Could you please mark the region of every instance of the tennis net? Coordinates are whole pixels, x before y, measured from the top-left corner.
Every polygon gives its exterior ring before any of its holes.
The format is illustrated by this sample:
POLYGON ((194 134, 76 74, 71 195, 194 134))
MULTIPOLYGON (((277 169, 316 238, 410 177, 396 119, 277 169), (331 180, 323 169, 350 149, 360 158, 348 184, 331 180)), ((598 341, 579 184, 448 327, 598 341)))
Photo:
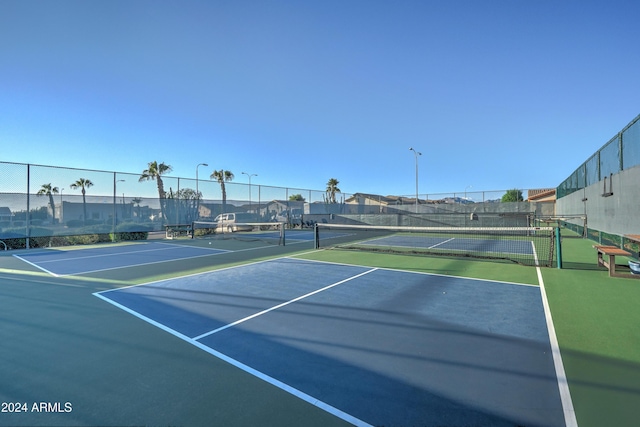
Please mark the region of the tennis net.
POLYGON ((272 244, 285 246, 285 230, 284 223, 274 222, 245 222, 241 223, 235 222, 217 222, 196 221, 192 222, 193 238, 232 239, 244 241, 261 241, 272 244))
POLYGON ((421 254, 508 260, 525 265, 553 266, 554 240, 555 233, 553 227, 482 227, 460 228, 352 225, 319 223, 315 227, 315 247, 367 251, 386 253, 421 254))

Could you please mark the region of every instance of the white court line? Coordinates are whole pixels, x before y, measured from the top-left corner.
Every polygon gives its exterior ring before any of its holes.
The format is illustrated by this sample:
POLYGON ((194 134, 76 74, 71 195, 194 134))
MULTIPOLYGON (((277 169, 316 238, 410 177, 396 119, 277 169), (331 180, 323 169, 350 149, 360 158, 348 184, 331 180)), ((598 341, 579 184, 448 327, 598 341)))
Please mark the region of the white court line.
POLYGON ((565 371, 552 317, 548 302, 544 283, 541 270, 539 265, 534 243, 531 242, 536 263, 536 267, 539 284, 551 347, 561 401, 563 409, 566 427, 577 427, 578 425, 565 371))
MULTIPOLYGON (((55 277, 64 277, 114 270, 125 268, 135 267, 155 264, 167 262, 179 261, 204 257, 224 254, 232 252, 239 252, 267 248, 272 246, 264 246, 256 248, 252 248, 235 251, 213 248, 205 248, 197 246, 187 246, 171 244, 165 244, 186 248, 192 248, 201 249, 212 252, 207 254, 169 259, 169 260, 152 261, 144 263, 130 264, 104 268, 100 269, 82 271, 66 274, 56 274, 44 268, 17 255, 12 255, 15 257, 51 275, 55 277)), ((163 248, 159 249, 154 249, 129 252, 121 252, 113 254, 105 254, 80 257, 75 257, 66 259, 43 261, 40 263, 51 263, 69 261, 74 261, 82 259, 124 255, 131 254, 135 254, 143 252, 148 252, 169 250, 171 248, 163 248)))
MULTIPOLYGON (((163 251, 167 251, 172 249, 172 247, 164 247, 158 248, 139 250, 129 251, 124 251, 113 253, 108 253, 92 255, 80 256, 68 258, 42 261, 39 263, 43 264, 47 263, 70 262, 74 262, 78 260, 88 259, 95 258, 119 256, 123 255, 143 253, 163 251)), ((76 251, 67 251, 70 253, 74 253, 76 251)), ((108 249, 110 248, 104 247, 103 249, 108 249)), ((209 249, 207 248, 198 248, 201 249, 209 249)), ((180 247, 186 247, 185 245, 180 247)))
POLYGON ((455 239, 456 238, 451 238, 449 239, 432 246, 428 247, 428 249, 436 248, 437 247, 444 244, 449 242, 455 239))
POLYGON ((144 263, 130 264, 123 265, 99 269, 84 271, 61 275, 57 275, 62 277, 79 275, 84 274, 107 271, 134 267, 150 265, 162 263, 180 261, 199 258, 203 257, 214 256, 224 254, 230 252, 226 250, 219 250, 219 252, 206 254, 195 256, 189 256, 185 257, 168 259, 169 260, 152 261, 144 263))
POLYGON ((98 293, 94 293, 93 295, 136 317, 149 323, 220 359, 290 394, 355 426, 360 427, 373 427, 373 425, 367 423, 320 400, 253 368, 246 365, 195 340, 143 315, 124 306, 98 293))
POLYGON ((179 276, 156 280, 149 282, 114 288, 98 292, 99 293, 105 293, 117 291, 125 289, 155 284, 170 281, 178 280, 186 278, 209 274, 227 270, 232 269, 239 268, 256 264, 264 263, 286 258, 287 257, 281 257, 270 259, 257 261, 245 264, 235 265, 218 269, 194 273, 186 274, 188 275, 179 276))
POLYGON ((13 256, 18 259, 42 271, 55 277, 60 277, 59 275, 48 270, 42 267, 19 256, 14 254, 13 256))
POLYGON ((277 305, 241 319, 216 329, 194 337, 193 340, 198 340, 239 324, 262 315, 285 306, 301 300, 339 285, 355 279, 375 271, 379 269, 374 268, 359 274, 340 281, 329 285, 293 299, 277 305))
MULTIPOLYGON (((442 277, 456 279, 477 281, 513 285, 531 287, 539 287, 539 285, 528 283, 522 283, 491 279, 486 279, 474 277, 435 273, 411 270, 386 267, 377 267, 378 270, 409 273, 422 275, 442 277)), ((327 261, 304 258, 297 258, 307 254, 312 254, 316 252, 316 250, 292 255, 283 258, 295 259, 312 262, 330 264, 368 268, 373 268, 372 266, 368 265, 341 263, 331 261, 327 261)))

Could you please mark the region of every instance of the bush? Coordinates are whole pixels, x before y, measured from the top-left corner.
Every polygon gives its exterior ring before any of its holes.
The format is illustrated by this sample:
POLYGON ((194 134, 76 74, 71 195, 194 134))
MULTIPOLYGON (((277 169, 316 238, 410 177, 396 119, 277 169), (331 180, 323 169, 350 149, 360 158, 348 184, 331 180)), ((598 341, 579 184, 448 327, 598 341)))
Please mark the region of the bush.
MULTIPOLYGON (((82 227, 73 230, 74 234, 68 235, 53 235, 53 230, 43 227, 32 227, 29 242, 29 248, 58 247, 76 245, 85 245, 117 241, 133 241, 146 240, 153 227, 130 223, 128 224, 122 224, 117 227, 115 235, 111 232, 111 227, 106 224, 100 224, 82 227)), ((21 227, 16 227, 9 229, 4 229, 0 235, 0 239, 6 244, 8 249, 26 249, 26 243, 25 229, 21 227)))
POLYGON ((124 241, 147 240, 149 231, 152 231, 152 227, 147 225, 148 226, 134 223, 121 223, 116 228, 115 240, 120 241, 124 241))

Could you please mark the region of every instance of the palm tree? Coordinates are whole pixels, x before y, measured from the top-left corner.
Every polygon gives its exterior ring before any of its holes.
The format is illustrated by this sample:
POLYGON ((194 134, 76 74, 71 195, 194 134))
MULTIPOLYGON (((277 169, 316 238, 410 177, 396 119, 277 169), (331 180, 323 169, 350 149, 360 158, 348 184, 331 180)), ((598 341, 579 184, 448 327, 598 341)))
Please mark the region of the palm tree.
POLYGON ((336 203, 336 193, 342 192, 341 191, 337 186, 339 183, 338 179, 332 178, 327 182, 326 195, 327 193, 327 203, 336 203))
POLYGON ((82 193, 83 201, 83 223, 86 223, 87 214, 86 209, 86 189, 94 185, 89 179, 79 178, 78 180, 70 185, 70 188, 74 190, 80 188, 82 193))
POLYGON ((232 172, 220 169, 222 170, 214 170, 212 174, 210 175, 210 179, 216 180, 221 186, 222 194, 223 208, 222 213, 226 212, 226 192, 225 183, 233 180, 234 176, 232 172))
POLYGON ((58 187, 52 187, 51 183, 42 185, 40 190, 36 193, 38 196, 45 195, 49 197, 49 204, 51 208, 52 214, 52 222, 54 225, 56 220, 55 215, 55 208, 53 195, 59 193, 58 187))
POLYGON ((158 192, 160 201, 160 206, 163 220, 165 220, 165 205, 166 193, 164 189, 164 185, 162 180, 161 175, 171 172, 172 167, 163 163, 158 164, 157 160, 152 162, 148 163, 148 169, 144 170, 139 178, 139 182, 151 180, 155 180, 157 183, 158 192))

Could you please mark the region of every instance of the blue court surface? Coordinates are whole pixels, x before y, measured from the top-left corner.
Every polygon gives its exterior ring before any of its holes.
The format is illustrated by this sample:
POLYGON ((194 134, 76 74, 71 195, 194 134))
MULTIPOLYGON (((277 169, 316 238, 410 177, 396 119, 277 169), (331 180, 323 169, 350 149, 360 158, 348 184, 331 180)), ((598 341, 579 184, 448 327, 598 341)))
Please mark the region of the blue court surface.
POLYGON ((157 242, 144 242, 125 245, 112 245, 82 249, 50 249, 14 256, 50 274, 57 276, 75 275, 121 268, 144 265, 211 255, 226 252, 218 249, 197 247, 157 242))
POLYGON ((97 293, 98 297, 274 385, 355 425, 395 426, 565 426, 565 419, 540 290, 533 286, 285 258, 280 258, 221 270, 97 293))

